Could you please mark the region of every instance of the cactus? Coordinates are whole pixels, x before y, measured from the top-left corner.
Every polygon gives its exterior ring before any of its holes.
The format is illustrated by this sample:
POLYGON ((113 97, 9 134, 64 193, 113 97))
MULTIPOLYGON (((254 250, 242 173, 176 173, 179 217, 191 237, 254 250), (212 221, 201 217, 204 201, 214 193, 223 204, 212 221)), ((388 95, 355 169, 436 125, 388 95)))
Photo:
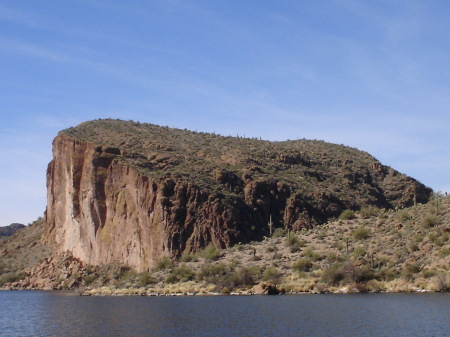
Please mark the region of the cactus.
POLYGON ((268 224, 269 226, 269 230, 270 236, 269 236, 271 239, 273 232, 273 224, 271 214, 270 216, 270 220, 268 224))

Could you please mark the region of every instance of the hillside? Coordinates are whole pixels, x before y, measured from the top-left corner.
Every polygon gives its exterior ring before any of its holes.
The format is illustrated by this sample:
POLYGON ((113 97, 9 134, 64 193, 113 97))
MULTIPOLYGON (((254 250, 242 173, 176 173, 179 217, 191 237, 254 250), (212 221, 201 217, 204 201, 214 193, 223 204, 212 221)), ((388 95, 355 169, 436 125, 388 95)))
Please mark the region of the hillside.
POLYGON ((97 295, 131 295, 232 293, 259 293, 272 286, 283 292, 314 292, 445 291, 450 289, 450 197, 439 196, 437 200, 396 211, 373 208, 363 208, 359 213, 343 212, 341 218, 315 228, 296 231, 276 230, 272 237, 222 250, 210 246, 196 254, 185 254, 176 260, 160 258, 152 270, 138 273, 135 269, 123 264, 114 263, 97 266, 87 265, 68 255, 50 257, 45 247, 35 243, 39 239, 41 222, 29 226, 8 240, 0 241, 1 248, 8 250, 8 255, 0 257, 0 263, 6 271, 0 272, 0 285, 7 289, 64 289, 84 286, 92 288, 86 294, 97 295), (40 257, 41 264, 23 269, 31 255, 40 257))
POLYGON ((383 165, 372 156, 356 149, 320 141, 300 140, 273 142, 242 137, 228 137, 118 120, 99 120, 83 123, 76 127, 61 131, 53 143, 53 159, 47 171, 48 198, 44 235, 44 243, 55 245, 59 254, 68 251, 83 262, 95 265, 116 261, 127 264, 141 271, 154 267, 156 260, 164 256, 176 258, 186 253, 196 253, 211 243, 221 249, 267 237, 277 228, 296 231, 317 226, 337 217, 346 209, 357 210, 370 206, 389 209, 427 202, 432 190, 412 178, 383 165))

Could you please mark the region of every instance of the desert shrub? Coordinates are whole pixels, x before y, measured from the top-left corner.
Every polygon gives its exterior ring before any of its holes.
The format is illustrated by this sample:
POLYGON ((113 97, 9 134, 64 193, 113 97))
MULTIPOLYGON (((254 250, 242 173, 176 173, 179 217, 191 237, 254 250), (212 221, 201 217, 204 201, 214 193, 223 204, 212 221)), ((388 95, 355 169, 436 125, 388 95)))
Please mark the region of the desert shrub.
POLYGON ((396 219, 401 222, 402 222, 406 221, 410 219, 410 214, 405 210, 400 210, 402 211, 398 211, 396 215, 396 219))
POLYGON ((354 218, 355 216, 355 212, 351 210, 345 210, 340 214, 339 219, 344 220, 349 220, 354 218))
POLYGON ((419 273, 420 271, 420 267, 416 264, 409 264, 402 270, 401 275, 402 277, 409 281, 413 280, 415 275, 419 273))
POLYGON ((230 289, 234 289, 238 287, 242 287, 251 286, 256 284, 256 279, 258 278, 260 271, 258 267, 248 267, 250 268, 241 267, 234 272, 223 276, 218 283, 215 291, 222 291, 223 288, 230 289))
POLYGON ((265 269, 262 276, 262 281, 270 282, 271 283, 275 286, 278 284, 282 277, 282 273, 275 267, 271 266, 265 269))
POLYGON ((166 279, 165 283, 169 283, 186 282, 192 280, 195 278, 195 274, 193 270, 190 268, 185 266, 181 266, 173 269, 172 271, 166 279))
POLYGON ((376 278, 380 280, 387 281, 391 281, 395 279, 399 276, 398 272, 393 268, 388 266, 384 266, 378 270, 375 275, 376 278))
POLYGON ((218 258, 220 254, 220 250, 211 243, 205 249, 201 251, 199 255, 204 258, 208 260, 215 260, 218 258))
POLYGON ((421 225, 425 228, 430 228, 436 226, 440 224, 440 220, 437 216, 429 214, 425 216, 424 217, 421 221, 421 225))
POLYGON ((166 256, 167 257, 163 257, 157 260, 156 263, 155 269, 161 271, 161 270, 165 270, 173 267, 173 262, 170 258, 166 256))
POLYGON ((276 246, 274 245, 267 247, 266 251, 270 253, 271 252, 276 252, 278 250, 276 246))
POLYGON ((430 232, 428 236, 429 240, 431 241, 438 246, 440 246, 444 243, 443 242, 438 233, 434 232, 430 232))
POLYGON ((292 267, 295 271, 300 272, 309 272, 313 265, 310 258, 302 258, 293 263, 292 267))
POLYGON ((448 275, 444 273, 439 273, 431 278, 430 283, 430 289, 434 291, 440 292, 447 291, 450 289, 450 284, 448 275))
POLYGON ((89 285, 93 283, 97 278, 98 277, 97 275, 93 273, 93 274, 86 275, 82 277, 83 281, 84 284, 88 286, 89 285))
POLYGON ((286 243, 285 241, 286 246, 291 248, 291 252, 294 253, 300 251, 302 247, 304 247, 307 241, 301 240, 295 235, 291 235, 290 237, 286 239, 286 243))
POLYGON ((419 248, 416 243, 409 243, 408 246, 408 250, 410 253, 415 252, 419 250, 419 248))
POLYGON ((330 262, 334 262, 338 260, 338 258, 335 252, 328 252, 326 256, 326 260, 330 262))
POLYGON ((154 284, 158 282, 157 281, 152 275, 150 272, 142 272, 137 275, 138 284, 141 286, 146 286, 150 284, 154 284))
POLYGON ((373 207, 370 207, 362 208, 360 211, 361 216, 365 219, 375 216, 376 216, 380 213, 380 209, 372 206, 373 207))
POLYGON ((430 278, 436 275, 437 275, 437 273, 436 269, 424 269, 421 271, 421 275, 425 278, 430 278))
POLYGON ((0 279, 0 286, 6 283, 16 282, 24 279, 27 275, 23 272, 18 273, 14 272, 9 272, 11 273, 4 274, 0 279))
POLYGON ((199 281, 205 281, 209 283, 217 284, 223 276, 227 274, 227 269, 225 265, 226 264, 221 263, 217 264, 208 263, 208 264, 203 265, 197 273, 196 278, 199 281))
POLYGON ((326 284, 322 283, 323 282, 319 282, 315 284, 313 290, 318 293, 321 294, 327 293, 329 290, 326 284))
POLYGON ((424 237, 422 234, 419 234, 415 236, 414 241, 417 243, 419 243, 423 241, 424 237))
POLYGON ((354 273, 353 278, 354 278, 354 282, 360 283, 362 282, 366 282, 373 279, 374 277, 374 272, 370 265, 363 265, 355 268, 353 272, 354 273))
POLYGON ((180 262, 197 262, 198 260, 197 256, 194 254, 183 254, 180 259, 180 262))
POLYGON ((366 285, 366 289, 371 292, 380 292, 383 288, 383 284, 380 282, 374 279, 370 280, 369 280, 366 285))
POLYGON ((359 240, 367 239, 368 238, 371 230, 364 226, 361 226, 356 229, 352 231, 352 235, 354 239, 359 240))
POLYGON ((317 261, 321 259, 321 255, 317 252, 315 252, 313 247, 309 247, 303 251, 302 256, 309 258, 312 260, 313 260, 317 261))
POLYGON ((247 285, 251 285, 255 284, 256 280, 258 280, 260 276, 261 271, 259 267, 257 266, 252 266, 250 267, 242 267, 238 269, 236 273, 241 280, 242 284, 247 285))
POLYGON ((109 279, 109 275, 106 274, 112 273, 116 274, 112 277, 117 280, 124 281, 128 280, 134 276, 136 275, 136 273, 133 269, 133 268, 127 265, 112 265, 110 268, 112 269, 108 272, 109 271, 102 272, 100 276, 105 279, 109 279))
POLYGON ((447 256, 450 255, 450 249, 448 248, 444 248, 446 249, 442 249, 439 253, 439 256, 442 258, 447 256))
POLYGON ((273 233, 272 236, 274 238, 276 238, 281 237, 286 235, 286 230, 285 230, 282 228, 276 228, 273 233))
POLYGON ((363 246, 359 246, 355 247, 355 248, 353 252, 353 256, 359 258, 357 257, 361 257, 367 254, 366 253, 366 252, 363 246))
POLYGON ((329 285, 339 285, 339 284, 345 277, 345 271, 342 264, 335 264, 325 269, 324 270, 321 277, 321 281, 329 285))

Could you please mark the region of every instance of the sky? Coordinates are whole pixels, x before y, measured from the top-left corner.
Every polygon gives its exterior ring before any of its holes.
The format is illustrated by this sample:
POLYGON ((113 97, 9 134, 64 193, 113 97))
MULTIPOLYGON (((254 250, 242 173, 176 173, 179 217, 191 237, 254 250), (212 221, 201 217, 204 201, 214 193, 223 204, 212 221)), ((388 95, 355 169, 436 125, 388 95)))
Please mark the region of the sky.
POLYGON ((15 222, 28 224, 44 214, 46 203, 46 168, 52 157, 52 141, 59 131, 97 118, 116 118, 226 135, 253 137, 276 141, 305 138, 347 145, 368 152, 384 164, 413 177, 437 191, 450 192, 450 36, 450 1, 352 0, 257 0, 126 0, 0 0, 0 227, 15 222))

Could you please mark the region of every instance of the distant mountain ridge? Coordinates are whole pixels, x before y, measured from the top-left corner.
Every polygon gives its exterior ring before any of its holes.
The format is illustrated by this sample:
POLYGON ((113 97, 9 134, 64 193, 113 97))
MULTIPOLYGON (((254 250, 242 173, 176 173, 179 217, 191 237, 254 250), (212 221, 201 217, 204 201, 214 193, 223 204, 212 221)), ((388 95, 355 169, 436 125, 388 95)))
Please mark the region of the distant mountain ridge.
POLYGON ((187 252, 195 252, 212 242, 222 249, 237 243, 261 239, 277 226, 295 230, 313 227, 339 215, 343 210, 374 206, 381 208, 404 207, 427 202, 432 190, 414 179, 384 165, 367 153, 350 147, 312 140, 299 140, 272 142, 252 138, 230 137, 133 122, 107 119, 85 122, 76 127, 61 131, 52 144, 54 157, 47 172, 48 198, 44 235, 46 242, 55 242, 61 252, 70 251, 84 262, 96 264, 120 261, 141 270, 149 269, 160 256, 178 256, 187 252))
POLYGON ((0 236, 12 236, 16 231, 25 227, 26 227, 25 225, 18 223, 13 223, 8 226, 0 227, 0 236))

